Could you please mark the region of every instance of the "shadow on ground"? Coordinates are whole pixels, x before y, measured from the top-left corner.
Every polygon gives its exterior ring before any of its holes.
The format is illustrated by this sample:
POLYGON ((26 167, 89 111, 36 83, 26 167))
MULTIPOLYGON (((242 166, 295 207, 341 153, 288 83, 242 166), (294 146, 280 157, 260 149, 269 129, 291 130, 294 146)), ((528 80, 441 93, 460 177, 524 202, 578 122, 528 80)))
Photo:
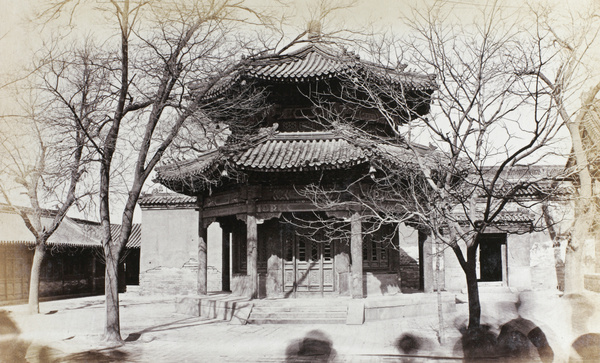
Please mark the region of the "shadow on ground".
POLYGON ((112 348, 105 348, 107 349, 93 350, 71 354, 61 358, 53 361, 53 363, 66 362, 83 362, 98 363, 121 362, 129 362, 134 361, 130 359, 129 354, 118 349, 112 348))

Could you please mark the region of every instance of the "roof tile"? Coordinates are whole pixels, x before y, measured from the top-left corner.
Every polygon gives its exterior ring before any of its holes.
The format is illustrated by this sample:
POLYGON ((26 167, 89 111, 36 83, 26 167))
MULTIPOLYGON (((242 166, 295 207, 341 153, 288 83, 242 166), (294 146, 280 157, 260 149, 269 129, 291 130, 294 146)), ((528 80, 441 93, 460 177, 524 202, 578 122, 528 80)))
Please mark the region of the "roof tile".
POLYGON ((252 79, 279 82, 300 82, 338 77, 349 73, 352 69, 366 71, 378 78, 398 85, 402 85, 405 90, 425 89, 432 90, 437 88, 434 76, 409 72, 404 72, 403 68, 399 69, 390 68, 360 60, 358 56, 338 46, 316 42, 292 52, 284 54, 270 54, 257 57, 250 57, 240 63, 231 73, 215 83, 201 82, 196 85, 196 89, 203 89, 204 97, 211 98, 228 90, 230 86, 242 79, 252 79))
MULTIPOLYGON (((242 170, 283 171, 295 171, 315 169, 336 169, 368 161, 369 148, 365 146, 361 147, 351 143, 341 136, 336 136, 328 132, 316 132, 311 134, 312 139, 307 137, 307 133, 278 133, 270 136, 245 149, 231 152, 226 157, 227 151, 219 152, 212 151, 193 160, 175 163, 157 168, 158 180, 170 180, 181 179, 194 176, 205 175, 208 170, 225 161, 232 163, 242 170)), ((146 205, 154 204, 151 199, 142 199, 141 204, 146 205)))
POLYGON ((143 207, 157 206, 169 204, 170 205, 195 205, 196 201, 196 197, 173 193, 152 194, 143 195, 138 199, 138 204, 143 207))
MULTIPOLYGON (((125 248, 141 248, 141 224, 133 224, 130 236, 128 241, 125 248)), ((121 232, 121 225, 115 224, 111 224, 111 234, 113 241, 120 237, 119 236, 121 232)))

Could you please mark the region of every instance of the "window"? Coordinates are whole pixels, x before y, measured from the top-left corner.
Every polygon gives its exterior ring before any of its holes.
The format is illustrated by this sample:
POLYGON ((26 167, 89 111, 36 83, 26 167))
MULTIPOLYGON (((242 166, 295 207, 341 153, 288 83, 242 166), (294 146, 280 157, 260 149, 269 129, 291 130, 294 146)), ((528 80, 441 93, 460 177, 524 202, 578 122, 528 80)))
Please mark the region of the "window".
POLYGON ((363 268, 376 269, 387 269, 389 265, 387 250, 388 243, 383 242, 363 241, 363 268))
POLYGON ((303 241, 298 241, 298 257, 299 261, 306 261, 306 242, 302 240, 303 241))

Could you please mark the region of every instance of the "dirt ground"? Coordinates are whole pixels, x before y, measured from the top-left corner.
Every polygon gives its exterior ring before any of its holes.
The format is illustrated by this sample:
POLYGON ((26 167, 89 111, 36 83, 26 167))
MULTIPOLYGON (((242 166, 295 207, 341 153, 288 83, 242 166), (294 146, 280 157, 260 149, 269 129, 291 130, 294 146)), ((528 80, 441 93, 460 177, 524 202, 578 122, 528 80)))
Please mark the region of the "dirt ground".
POLYGON ((596 340, 600 334, 600 295, 591 293, 563 298, 555 290, 514 294, 482 294, 482 321, 487 327, 474 336, 468 336, 464 352, 462 335, 467 316, 466 296, 457 295, 457 312, 444 315, 444 343, 438 344, 438 320, 435 314, 427 317, 396 319, 353 325, 326 324, 318 325, 234 325, 224 321, 203 319, 175 313, 175 298, 171 296, 140 296, 133 291, 121 295, 121 331, 125 344, 117 347, 108 347, 101 342, 104 319, 104 298, 100 296, 45 302, 41 303, 41 315, 27 315, 25 305, 0 306, 0 357, 3 362, 271 362, 291 361, 312 362, 395 362, 458 361, 480 354, 489 354, 497 361, 506 361, 510 356, 518 361, 558 362, 583 361, 581 354, 593 360, 600 343, 596 340), (572 347, 574 343, 580 354, 572 347))

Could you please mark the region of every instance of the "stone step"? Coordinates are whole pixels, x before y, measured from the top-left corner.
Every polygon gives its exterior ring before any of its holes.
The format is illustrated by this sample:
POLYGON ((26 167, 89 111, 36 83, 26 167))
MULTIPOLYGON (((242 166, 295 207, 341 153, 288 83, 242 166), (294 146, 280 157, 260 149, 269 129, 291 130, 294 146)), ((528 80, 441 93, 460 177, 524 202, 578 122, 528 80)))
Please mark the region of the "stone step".
POLYGON ((250 319, 266 319, 264 318, 276 319, 280 318, 284 319, 300 319, 323 318, 328 318, 345 319, 347 315, 347 312, 324 312, 320 313, 308 312, 270 312, 272 313, 264 312, 256 312, 252 311, 250 319))
POLYGON ((346 324, 348 306, 344 303, 312 304, 307 304, 310 302, 296 301, 283 303, 279 301, 275 302, 263 302, 254 306, 250 315, 248 322, 252 324, 346 324))
POLYGON ((314 313, 325 312, 346 312, 348 307, 344 305, 330 306, 264 306, 256 305, 253 307, 253 311, 260 312, 310 312, 314 313))
POLYGON ((270 300, 266 299, 262 300, 254 300, 253 303, 255 307, 296 307, 305 308, 342 307, 346 307, 348 303, 351 299, 338 298, 336 299, 316 299, 288 299, 270 300))
POLYGON ((274 318, 254 319, 251 317, 247 323, 254 324, 346 324, 346 318, 304 318, 300 319, 290 318, 274 318))

